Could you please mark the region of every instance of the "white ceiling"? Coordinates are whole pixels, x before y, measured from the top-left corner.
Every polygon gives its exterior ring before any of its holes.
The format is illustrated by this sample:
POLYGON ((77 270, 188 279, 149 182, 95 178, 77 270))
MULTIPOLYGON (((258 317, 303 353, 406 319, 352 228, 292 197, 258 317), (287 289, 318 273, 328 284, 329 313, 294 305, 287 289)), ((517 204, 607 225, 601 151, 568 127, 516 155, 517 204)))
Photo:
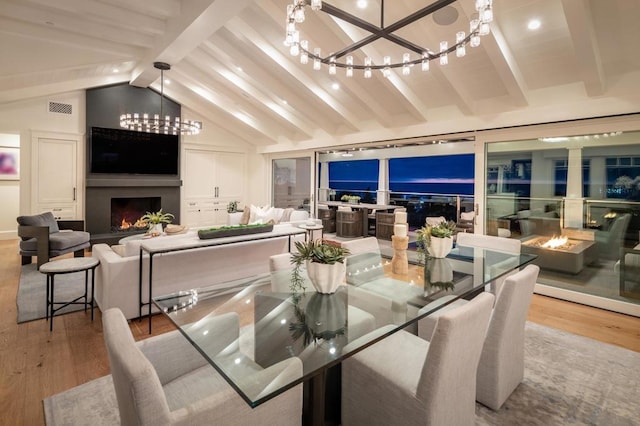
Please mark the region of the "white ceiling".
MULTIPOLYGON (((463 59, 450 55, 448 66, 432 63, 430 72, 422 72, 416 66, 408 77, 397 71, 388 80, 377 71, 372 79, 364 79, 359 71, 350 79, 339 68, 336 77, 298 62, 283 44, 286 5, 288 0, 39 0, 0 0, 0 104, 121 82, 159 88, 159 71, 153 68, 153 61, 169 62, 173 68, 164 75, 172 82, 165 86, 165 94, 206 118, 205 124, 218 126, 266 152, 447 133, 567 119, 636 112, 640 110, 640 55, 636 54, 640 37, 640 0, 494 0, 495 19, 490 36, 483 37, 480 48, 468 48, 463 59), (539 31, 527 30, 527 22, 536 17, 543 23, 539 31), (340 90, 331 89, 332 82, 339 82, 340 90)), ((429 15, 398 34, 436 52, 441 38, 453 45, 456 31, 468 30, 469 16, 474 12, 474 0, 459 0, 453 3, 460 17, 450 26, 437 25, 429 15)), ((307 9, 307 21, 299 27, 312 47, 322 47, 324 53, 339 50, 362 33, 321 13, 307 9)), ((386 24, 431 3, 416 0, 387 0, 386 24)), ((396 59, 403 53, 388 42, 378 42, 364 49, 375 60, 388 52, 396 59)), ((332 0, 333 4, 355 12, 354 0, 332 0)), ((379 10, 368 11, 373 23, 378 23, 379 10)), ((379 8, 380 0, 369 0, 370 7, 379 8)))

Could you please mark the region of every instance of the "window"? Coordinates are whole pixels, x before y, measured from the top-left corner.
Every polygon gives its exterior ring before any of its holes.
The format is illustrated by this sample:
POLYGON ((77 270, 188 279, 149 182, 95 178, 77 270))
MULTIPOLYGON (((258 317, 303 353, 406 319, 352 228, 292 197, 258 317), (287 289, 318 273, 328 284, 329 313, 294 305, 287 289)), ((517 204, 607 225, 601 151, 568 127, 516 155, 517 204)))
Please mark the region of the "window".
POLYGON ((329 187, 336 192, 335 199, 340 200, 341 195, 360 195, 362 203, 375 203, 377 198, 379 164, 379 160, 369 160, 337 161, 328 163, 329 169, 329 187))
POLYGON ((634 200, 640 200, 640 157, 608 157, 605 162, 606 166, 606 188, 607 198, 634 200))

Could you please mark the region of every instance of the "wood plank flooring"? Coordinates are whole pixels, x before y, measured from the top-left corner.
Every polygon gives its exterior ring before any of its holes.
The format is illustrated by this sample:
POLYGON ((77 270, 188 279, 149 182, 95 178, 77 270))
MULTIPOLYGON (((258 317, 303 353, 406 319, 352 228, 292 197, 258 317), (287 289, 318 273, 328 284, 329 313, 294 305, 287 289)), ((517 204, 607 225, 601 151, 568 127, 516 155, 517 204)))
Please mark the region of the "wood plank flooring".
MULTIPOLYGON (((43 398, 105 375, 109 372, 108 361, 103 341, 100 311, 96 309, 94 323, 90 319, 90 314, 81 311, 56 317, 53 333, 49 333, 45 319, 17 324, 16 298, 20 269, 17 241, 0 241, 0 303, 3 308, 0 320, 0 425, 44 425, 43 398)), ((640 352, 640 319, 541 296, 535 296, 529 314, 529 320, 640 352)), ((156 315, 153 319, 153 334, 160 334, 174 328, 163 316, 156 315)), ((132 321, 131 328, 136 339, 147 338, 147 322, 132 321)))

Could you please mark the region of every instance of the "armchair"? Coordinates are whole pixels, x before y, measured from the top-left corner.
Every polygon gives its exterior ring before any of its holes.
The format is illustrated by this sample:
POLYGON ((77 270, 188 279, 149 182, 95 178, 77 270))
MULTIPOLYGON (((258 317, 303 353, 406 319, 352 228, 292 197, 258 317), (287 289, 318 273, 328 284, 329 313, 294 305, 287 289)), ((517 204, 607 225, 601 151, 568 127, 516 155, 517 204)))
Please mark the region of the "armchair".
POLYGON ((28 216, 21 216, 17 217, 18 227, 18 235, 21 239, 19 246, 22 259, 22 266, 32 263, 32 256, 37 256, 37 265, 38 269, 52 257, 56 257, 73 251, 75 257, 84 257, 84 249, 90 246, 90 234, 84 231, 84 220, 66 220, 56 221, 51 212, 46 212, 38 215, 28 216))

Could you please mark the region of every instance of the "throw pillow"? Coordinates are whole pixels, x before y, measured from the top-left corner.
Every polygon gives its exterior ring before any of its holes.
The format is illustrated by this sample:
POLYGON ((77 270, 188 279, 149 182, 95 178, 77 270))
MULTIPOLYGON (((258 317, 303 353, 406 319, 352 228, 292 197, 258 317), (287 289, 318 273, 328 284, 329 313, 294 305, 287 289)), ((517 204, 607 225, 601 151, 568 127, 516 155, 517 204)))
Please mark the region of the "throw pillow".
POLYGON ((250 207, 245 205, 242 216, 241 215, 240 224, 242 225, 246 225, 249 223, 251 210, 250 211, 250 207))
POLYGON ((271 221, 275 221, 275 209, 272 207, 266 210, 259 208, 255 211, 255 217, 253 221, 250 221, 250 224, 265 224, 271 221))
POLYGON ((283 212, 281 219, 280 217, 280 222, 290 222, 290 218, 291 214, 294 210, 293 208, 285 208, 283 212))
POLYGON ((251 204, 250 211, 249 223, 256 223, 259 218, 262 219, 269 210, 270 208, 268 205, 263 207, 260 207, 252 205, 251 204))

